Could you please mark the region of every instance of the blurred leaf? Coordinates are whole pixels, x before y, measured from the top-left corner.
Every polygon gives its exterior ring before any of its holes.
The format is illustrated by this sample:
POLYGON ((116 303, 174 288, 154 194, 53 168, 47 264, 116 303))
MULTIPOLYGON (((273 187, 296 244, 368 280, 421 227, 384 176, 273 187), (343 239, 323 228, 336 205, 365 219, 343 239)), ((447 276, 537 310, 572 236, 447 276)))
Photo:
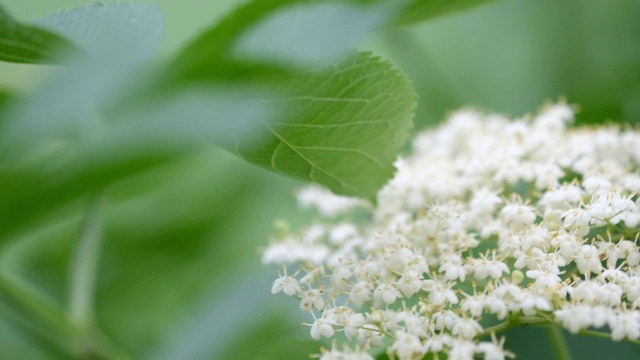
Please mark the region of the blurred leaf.
MULTIPOLYGON (((63 69, 41 86, 34 95, 12 103, 2 115, 0 137, 0 183, 6 191, 13 191, 13 195, 4 197, 0 203, 0 214, 6 215, 0 220, 13 223, 0 231, 12 231, 52 209, 76 199, 89 191, 106 186, 115 181, 169 161, 181 153, 173 145, 168 149, 159 149, 157 142, 152 145, 139 139, 147 135, 144 128, 156 130, 149 117, 137 109, 137 115, 144 126, 138 124, 137 132, 127 131, 111 122, 118 120, 118 116, 112 116, 111 111, 122 103, 121 97, 133 92, 146 74, 138 63, 151 56, 160 40, 163 26, 162 16, 158 9, 150 4, 119 4, 90 5, 55 14, 41 22, 43 26, 62 32, 82 46, 86 54, 73 60, 73 66, 63 69)), ((180 96, 176 96, 173 101, 155 105, 146 110, 169 109, 178 106, 180 96)), ((204 111, 201 107, 194 111, 204 111)))
POLYGON ((7 91, 0 89, 0 123, 2 120, 2 112, 3 108, 9 104, 12 100, 14 98, 14 94, 11 93, 7 91))
POLYGON ((106 187, 115 182, 169 162, 217 138, 228 137, 233 133, 251 140, 253 135, 243 133, 253 124, 269 119, 272 114, 269 104, 248 104, 244 96, 229 94, 217 94, 205 91, 180 93, 162 101, 148 103, 119 118, 111 118, 92 129, 89 136, 76 138, 51 139, 44 137, 40 143, 23 146, 31 151, 22 153, 14 148, 13 152, 7 152, 4 167, 0 172, 0 183, 6 194, 0 200, 0 234, 6 234, 16 230, 53 209, 77 199, 86 193, 106 187), (234 122, 226 122, 230 117, 234 122))
POLYGON ((283 88, 284 97, 275 97, 265 101, 280 105, 285 117, 277 122, 260 122, 264 135, 256 141, 248 141, 240 137, 221 145, 253 163, 285 175, 312 181, 324 185, 336 193, 371 198, 394 172, 392 164, 398 152, 408 138, 417 98, 407 78, 393 65, 364 52, 335 65, 322 68, 318 70, 284 76, 272 82, 283 88))
POLYGON ((579 107, 576 124, 599 123, 606 121, 638 123, 640 119, 640 48, 640 8, 636 0, 624 0, 609 2, 587 2, 579 0, 556 1, 550 0, 529 1, 525 0, 512 0, 498 2, 412 27, 404 27, 397 30, 377 52, 398 64, 408 75, 421 98, 416 121, 418 127, 437 122, 459 107, 470 106, 489 111, 519 116, 547 102, 563 98, 579 107), (573 23, 570 29, 565 25, 569 22, 573 23))
POLYGON ((64 52, 75 51, 74 47, 64 38, 53 32, 34 26, 22 24, 14 20, 0 4, 0 61, 14 62, 19 63, 62 63, 64 52))
POLYGON ((400 15, 396 18, 395 23, 400 24, 408 24, 431 19, 461 11, 491 2, 496 0, 416 0, 406 7, 400 15))
POLYGON ((157 7, 149 4, 114 3, 105 5, 90 5, 61 12, 41 21, 42 26, 59 31, 78 43, 88 55, 74 59, 73 66, 63 69, 41 86, 35 94, 14 106, 6 116, 9 120, 4 126, 0 135, 0 144, 4 153, 8 153, 7 144, 26 146, 26 150, 21 148, 18 154, 24 154, 52 139, 85 138, 94 130, 96 119, 105 116, 107 111, 117 106, 122 97, 130 94, 143 79, 145 72, 139 63, 152 55, 161 38, 163 26, 162 15, 157 7))
POLYGON ((53 14, 46 18, 37 22, 38 25, 64 35, 73 41, 88 54, 96 59, 125 61, 137 61, 146 59, 153 55, 162 37, 163 31, 163 17, 159 8, 152 4, 130 3, 109 3, 103 4, 97 3, 70 9, 53 14))
POLYGON ((177 79, 230 78, 236 78, 242 75, 245 76, 261 72, 265 69, 257 64, 243 64, 228 58, 229 53, 237 40, 256 23, 278 9, 302 0, 277 0, 269 1, 253 0, 239 7, 232 14, 227 16, 220 22, 203 33, 194 41, 185 47, 171 63, 169 67, 177 79))
POLYGON ((340 2, 331 1, 295 4, 277 11, 269 17, 262 19, 240 36, 232 50, 232 58, 245 58, 288 65, 306 65, 329 61, 343 55, 354 46, 364 40, 371 31, 382 24, 394 13, 393 8, 382 3, 376 6, 354 2, 340 2))
POLYGON ((334 59, 357 45, 370 31, 386 22, 397 12, 398 4, 388 2, 356 1, 349 2, 337 1, 281 0, 269 1, 253 0, 239 7, 236 11, 202 34, 184 49, 171 64, 171 68, 178 80, 211 78, 224 79, 250 78, 283 70, 280 66, 295 65, 300 66, 334 59))
MULTIPOLYGON (((97 297, 99 321, 105 331, 140 358, 152 359, 157 357, 142 355, 150 352, 164 359, 205 359, 211 357, 187 357, 204 349, 221 352, 224 344, 260 325, 251 322, 254 316, 268 314, 267 304, 278 304, 281 300, 269 293, 270 282, 276 273, 275 269, 266 271, 260 267, 256 248, 264 244, 264 236, 272 227, 272 216, 262 216, 267 212, 290 219, 296 217, 295 201, 291 195, 293 182, 236 159, 225 151, 213 148, 117 184, 110 189, 110 200, 107 210, 105 242, 97 297), (172 336, 182 329, 186 319, 198 322, 197 337, 185 337, 191 346, 184 352, 166 352, 173 348, 172 336), (218 316, 208 317, 197 311, 200 305, 225 316, 224 321, 218 316), (251 291, 242 297, 230 290, 238 286, 251 291), (226 306, 218 307, 220 298, 224 298, 226 306), (224 339, 215 334, 227 334, 224 339)), ((24 250, 12 252, 15 265, 32 282, 45 289, 56 299, 63 300, 68 254, 79 224, 58 216, 56 225, 46 232, 40 231, 13 245, 24 250)), ((306 336, 308 330, 300 326, 299 321, 288 321, 292 328, 300 328, 306 336)))
POLYGON ((269 319, 257 319, 262 321, 258 322, 250 332, 245 333, 243 337, 238 337, 233 343, 228 345, 227 350, 220 359, 257 360, 305 359, 307 359, 312 354, 318 354, 322 345, 326 345, 318 341, 312 340, 306 331, 302 333, 298 330, 299 325, 289 316, 284 316, 285 314, 273 313, 269 319), (251 346, 247 346, 250 342, 251 346))

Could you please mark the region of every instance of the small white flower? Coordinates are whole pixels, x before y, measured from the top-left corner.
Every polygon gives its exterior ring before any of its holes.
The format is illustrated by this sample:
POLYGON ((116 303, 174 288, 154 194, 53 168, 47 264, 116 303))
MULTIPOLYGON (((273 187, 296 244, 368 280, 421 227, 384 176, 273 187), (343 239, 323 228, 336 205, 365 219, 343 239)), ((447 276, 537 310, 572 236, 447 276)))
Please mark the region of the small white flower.
POLYGON ((463 300, 461 304, 461 309, 472 316, 478 318, 482 315, 484 308, 485 299, 479 295, 470 296, 463 300))
POLYGON ((424 280, 424 288, 428 291, 429 295, 428 298, 430 303, 435 306, 439 306, 445 304, 445 303, 456 304, 459 302, 458 298, 455 292, 451 288, 451 284, 441 282, 434 280, 424 280))
POLYGON ((450 262, 444 262, 440 267, 438 271, 442 273, 444 271, 443 279, 448 280, 452 280, 459 279, 464 282, 467 272, 465 268, 462 264, 457 264, 450 262))
POLYGON ((333 217, 347 212, 358 207, 365 207, 369 206, 366 202, 360 199, 336 195, 321 186, 311 185, 305 187, 299 191, 297 195, 299 204, 303 208, 315 208, 323 215, 327 217, 333 217))
POLYGON ((398 285, 401 291, 405 297, 409 298, 421 290, 423 281, 421 276, 417 272, 413 271, 409 271, 401 277, 398 281, 398 285))
POLYGON ((581 208, 571 208, 562 214, 561 218, 564 218, 563 226, 565 228, 577 229, 579 236, 586 236, 589 232, 590 228, 589 225, 592 218, 590 212, 586 211, 581 208))
POLYGON ((519 307, 522 312, 525 316, 531 316, 535 315, 539 311, 549 311, 553 310, 551 303, 545 298, 541 296, 529 295, 524 297, 516 307, 519 307))
POLYGON ((363 324, 358 330, 358 345, 365 349, 381 347, 383 339, 384 336, 375 325, 367 324, 363 324))
POLYGON ((371 285, 366 281, 360 281, 354 285, 349 293, 349 297, 352 302, 355 306, 359 308, 366 302, 371 300, 371 285))
POLYGON ((324 298, 323 300, 324 291, 321 289, 310 289, 300 293, 300 299, 301 297, 300 306, 301 310, 309 310, 313 307, 319 310, 323 309, 325 305, 324 298))
POLYGON ((359 349, 353 350, 346 348, 342 351, 336 349, 336 345, 334 344, 331 350, 323 350, 319 360, 374 360, 372 356, 368 352, 359 349))
POLYGON ((535 286, 537 290, 541 291, 549 289, 552 290, 558 287, 561 281, 560 277, 556 274, 552 272, 548 271, 530 270, 526 272, 527 277, 535 280, 535 286))
POLYGON ((424 347, 419 338, 400 330, 395 333, 396 338, 393 344, 390 348, 397 355, 400 360, 410 360, 420 356, 420 358, 424 355, 423 350, 424 347))
POLYGON ((322 337, 332 337, 334 334, 334 330, 332 325, 329 320, 324 317, 316 318, 314 322, 311 326, 310 332, 311 336, 314 340, 318 340, 322 337))
POLYGON ((612 340, 619 341, 625 338, 633 340, 638 340, 640 337, 640 312, 636 311, 620 311, 608 322, 611 329, 612 340))
POLYGON ((498 342, 492 333, 492 342, 480 342, 477 346, 476 351, 484 354, 484 360, 503 360, 508 357, 511 358, 515 358, 515 355, 512 353, 503 349, 504 342, 504 338, 498 342))
POLYGON ((472 341, 458 340, 451 344, 451 347, 448 353, 448 359, 453 360, 473 360, 475 351, 475 345, 472 341))
POLYGON ((556 318, 563 326, 565 328, 571 332, 571 333, 576 334, 581 330, 585 328, 589 325, 590 321, 591 311, 589 307, 584 305, 567 305, 561 309, 553 312, 556 318))
POLYGON ((472 319, 468 318, 461 318, 454 324, 451 330, 451 335, 458 336, 464 339, 468 339, 470 340, 474 338, 477 334, 481 332, 483 328, 482 328, 478 322, 472 319))
POLYGON ((424 350, 425 353, 438 353, 442 351, 446 346, 450 346, 453 340, 449 335, 443 334, 439 334, 441 335, 437 335, 429 337, 425 343, 424 350))
POLYGON ((506 224, 512 226, 516 228, 521 228, 526 226, 531 225, 535 222, 536 216, 535 209, 530 206, 522 204, 513 203, 507 205, 503 207, 501 211, 501 215, 506 224))
POLYGON ((600 273, 603 269, 600 257, 600 251, 596 246, 592 245, 583 245, 578 252, 575 257, 575 261, 579 271, 583 274, 600 273))
POLYGON ((284 275, 275 280, 270 293, 275 294, 281 291, 290 296, 297 295, 300 291, 300 286, 295 278, 291 276, 284 275))
POLYGON ((365 321, 364 315, 358 313, 350 315, 344 327, 345 334, 349 339, 353 338, 357 338, 359 334, 358 331, 360 327, 364 325, 365 321))
POLYGON ((385 304, 391 304, 395 302, 397 298, 403 297, 402 295, 396 288, 391 285, 387 284, 381 284, 374 290, 373 297, 375 303, 380 304, 384 303, 385 304))

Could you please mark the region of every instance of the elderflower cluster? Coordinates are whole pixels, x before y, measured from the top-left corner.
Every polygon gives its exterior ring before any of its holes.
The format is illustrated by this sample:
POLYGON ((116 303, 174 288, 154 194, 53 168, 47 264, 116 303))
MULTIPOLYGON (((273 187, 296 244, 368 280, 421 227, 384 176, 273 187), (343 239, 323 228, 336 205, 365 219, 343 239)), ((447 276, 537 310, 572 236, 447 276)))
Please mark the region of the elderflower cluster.
POLYGON ((453 114, 441 127, 417 135, 411 154, 396 161, 397 174, 378 193, 376 205, 335 195, 313 186, 300 192, 301 204, 319 209, 321 220, 297 234, 281 233, 264 252, 263 262, 285 264, 271 291, 300 299, 300 309, 310 312, 309 333, 313 339, 334 338, 334 346, 319 355, 322 359, 369 359, 385 350, 391 358, 419 359, 429 354, 447 354, 448 359, 502 359, 515 356, 503 347, 504 341, 495 334, 514 324, 554 323, 573 333, 607 330, 613 340, 640 340, 640 196, 640 132, 614 126, 593 128, 567 128, 573 117, 573 110, 563 103, 545 107, 537 116, 513 120, 497 115, 484 115, 468 109, 453 114))

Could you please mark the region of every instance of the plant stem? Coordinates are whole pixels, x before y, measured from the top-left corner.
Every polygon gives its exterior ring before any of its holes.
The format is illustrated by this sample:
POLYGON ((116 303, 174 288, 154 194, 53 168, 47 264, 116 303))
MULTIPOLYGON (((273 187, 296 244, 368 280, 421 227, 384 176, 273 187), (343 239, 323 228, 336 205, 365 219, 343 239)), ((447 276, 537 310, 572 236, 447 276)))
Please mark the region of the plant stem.
POLYGON ((0 299, 2 303, 8 307, 7 311, 13 321, 20 324, 36 336, 52 344, 57 348, 69 353, 73 347, 73 334, 75 330, 73 326, 68 321, 62 309, 58 308, 56 304, 41 296, 34 290, 27 287, 26 283, 2 274, 0 277, 0 299))
POLYGON ((95 327, 85 330, 79 329, 76 324, 72 323, 61 307, 19 279, 0 274, 0 305, 0 309, 5 317, 19 327, 24 329, 32 336, 44 345, 62 354, 64 358, 70 358, 79 359, 83 358, 98 359, 133 359, 126 351, 95 327))
POLYGON ((554 353, 556 357, 556 360, 572 360, 571 354, 565 339, 564 335, 559 327, 551 325, 546 328, 552 347, 554 353))
MULTIPOLYGON (((611 334, 609 333, 597 331, 589 330, 583 330, 578 333, 581 335, 597 337, 606 339, 611 340, 611 334)), ((632 340, 627 338, 627 339, 623 340, 637 345, 640 345, 640 340, 632 340)))
POLYGON ((477 336, 477 337, 481 337, 489 335, 492 333, 498 333, 509 329, 515 326, 515 324, 511 322, 507 321, 488 328, 484 329, 484 331, 478 335, 477 336))
POLYGON ((492 333, 497 333, 508 330, 517 326, 543 325, 547 324, 548 320, 535 316, 530 317, 521 317, 516 320, 509 320, 485 329, 479 334, 475 337, 482 337, 490 335, 492 333))
POLYGON ((92 325, 94 321, 94 303, 95 285, 103 234, 103 228, 102 209, 103 197, 100 193, 90 196, 88 203, 86 216, 84 222, 82 232, 77 244, 76 250, 71 264, 69 278, 70 278, 69 297, 69 315, 72 322, 82 330, 88 330, 92 325))

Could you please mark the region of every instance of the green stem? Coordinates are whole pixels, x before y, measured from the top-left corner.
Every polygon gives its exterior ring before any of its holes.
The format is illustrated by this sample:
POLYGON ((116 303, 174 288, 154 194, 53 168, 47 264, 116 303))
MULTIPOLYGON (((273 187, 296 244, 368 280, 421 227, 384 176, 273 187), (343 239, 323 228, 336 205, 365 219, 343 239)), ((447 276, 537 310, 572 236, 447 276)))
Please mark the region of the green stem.
POLYGON ((475 337, 482 337, 490 335, 492 333, 497 333, 501 332, 506 331, 517 326, 544 325, 548 323, 548 320, 535 316, 529 317, 520 317, 516 320, 514 319, 506 321, 485 329, 482 333, 479 334, 475 337))
MULTIPOLYGON (((590 330, 583 330, 578 333, 581 335, 597 337, 606 339, 611 340, 611 335, 612 334, 603 332, 590 330)), ((625 339, 625 341, 638 345, 640 345, 640 340, 637 340, 625 339)))
POLYGON ((81 235, 78 241, 76 250, 71 264, 69 278, 70 278, 69 297, 69 314, 72 322, 77 325, 80 329, 90 329, 94 321, 94 305, 95 283, 97 274, 100 252, 102 241, 103 223, 101 211, 103 200, 101 194, 96 194, 89 198, 86 216, 81 235))
POLYGON ((66 313, 57 304, 30 287, 24 281, 0 273, 0 303, 5 306, 0 306, 0 310, 4 310, 2 315, 12 322, 25 330, 43 344, 63 354, 65 358, 79 359, 83 358, 98 359, 133 359, 128 353, 98 329, 94 327, 88 330, 79 329, 77 325, 71 322, 66 313))
POLYGON ((487 328, 481 333, 476 336, 479 337, 483 337, 491 334, 492 333, 497 333, 508 330, 508 329, 513 328, 515 324, 511 322, 507 321, 508 322, 501 323, 497 325, 487 328))
POLYGON ((556 356, 556 360, 572 360, 571 354, 565 339, 564 335, 561 330, 558 326, 550 326, 546 328, 555 356, 556 356))
POLYGON ((23 282, 18 279, 13 279, 3 274, 0 277, 0 298, 3 304, 8 307, 7 313, 14 322, 18 323, 28 330, 37 337, 63 351, 72 352, 74 345, 73 341, 74 327, 68 322, 64 313, 56 304, 41 296, 35 290, 30 288, 23 282))

